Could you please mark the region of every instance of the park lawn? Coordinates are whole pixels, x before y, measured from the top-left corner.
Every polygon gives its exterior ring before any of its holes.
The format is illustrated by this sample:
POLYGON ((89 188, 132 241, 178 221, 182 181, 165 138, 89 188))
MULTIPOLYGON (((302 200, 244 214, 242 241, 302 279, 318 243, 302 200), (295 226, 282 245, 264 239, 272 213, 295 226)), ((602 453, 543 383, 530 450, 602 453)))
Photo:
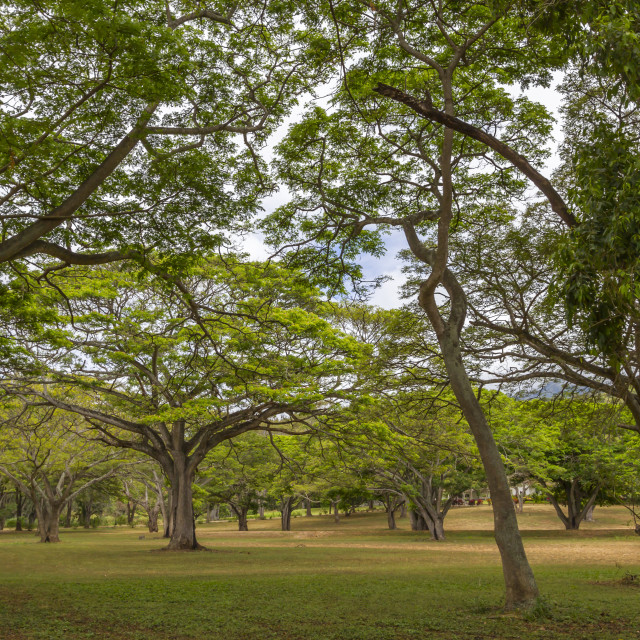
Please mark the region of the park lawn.
POLYGON ((29 533, 0 533, 0 636, 1 640, 59 639, 160 640, 196 638, 265 639, 477 639, 505 638, 640 639, 640 578, 631 579, 640 573, 640 539, 629 531, 627 514, 620 508, 596 509, 596 520, 579 532, 565 532, 548 505, 528 505, 520 520, 527 550, 551 615, 524 616, 500 612, 503 586, 498 554, 491 536, 491 507, 457 508, 448 519, 448 541, 436 543, 409 530, 405 519, 399 519, 399 531, 387 531, 384 513, 358 513, 335 524, 330 516, 293 519, 293 532, 280 532, 278 520, 250 521, 251 532, 236 532, 234 522, 198 526, 198 538, 211 552, 160 552, 165 542, 155 534, 145 534, 143 529, 62 530, 60 545, 42 545, 29 533))

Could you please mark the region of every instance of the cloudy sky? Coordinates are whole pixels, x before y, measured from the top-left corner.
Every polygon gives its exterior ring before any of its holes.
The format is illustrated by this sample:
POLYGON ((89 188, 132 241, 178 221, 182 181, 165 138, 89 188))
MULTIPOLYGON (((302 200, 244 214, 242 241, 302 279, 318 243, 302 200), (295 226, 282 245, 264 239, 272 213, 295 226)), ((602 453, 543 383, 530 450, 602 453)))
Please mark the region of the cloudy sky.
MULTIPOLYGON (((404 236, 400 231, 396 231, 385 237, 386 251, 385 255, 379 258, 374 258, 370 256, 362 256, 361 264, 368 279, 372 279, 379 276, 386 276, 390 279, 375 291, 370 301, 374 305, 389 309, 399 307, 402 303, 399 294, 399 289, 403 281, 401 270, 402 264, 396 257, 398 252, 406 247, 404 236)), ((538 87, 523 91, 515 86, 511 92, 515 96, 523 94, 531 100, 544 104, 556 119, 553 133, 554 148, 562 137, 559 110, 560 96, 555 88, 562 79, 559 74, 549 88, 538 87)), ((269 254, 259 235, 253 234, 243 240, 243 246, 253 259, 265 259, 269 254)), ((287 195, 285 190, 265 200, 264 205, 266 212, 272 211, 276 207, 286 202, 287 195)), ((544 167, 539 167, 544 175, 550 176, 557 164, 557 157, 553 147, 552 154, 544 167)), ((282 131, 283 136, 286 129, 286 124, 282 131)), ((294 121, 290 118, 289 123, 294 121)))

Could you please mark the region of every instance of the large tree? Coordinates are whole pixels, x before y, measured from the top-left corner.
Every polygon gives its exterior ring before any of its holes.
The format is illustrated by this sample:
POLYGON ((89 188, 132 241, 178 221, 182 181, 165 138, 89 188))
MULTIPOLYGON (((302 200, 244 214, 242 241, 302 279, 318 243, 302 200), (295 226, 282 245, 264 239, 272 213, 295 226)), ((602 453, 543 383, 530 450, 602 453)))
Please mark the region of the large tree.
POLYGON ((323 23, 342 52, 343 82, 327 111, 316 106, 291 132, 280 148, 279 174, 294 195, 292 202, 271 218, 275 242, 294 236, 298 257, 339 267, 360 251, 381 252, 380 232, 394 227, 404 234, 411 257, 420 265, 422 276, 414 289, 419 307, 431 322, 449 381, 478 445, 492 495, 496 538, 503 562, 508 608, 529 607, 537 600, 538 591, 521 542, 503 463, 465 367, 460 342, 467 318, 467 296, 449 262, 451 235, 471 238, 484 220, 515 215, 514 199, 524 198, 527 184, 516 167, 542 191, 561 220, 573 225, 574 219, 560 195, 532 164, 545 158, 545 138, 550 130, 550 119, 544 108, 523 98, 515 99, 504 89, 504 83, 529 82, 548 83, 553 65, 561 60, 560 41, 531 28, 524 37, 523 28, 536 9, 499 2, 488 5, 471 2, 435 3, 330 3, 324 4, 323 23), (313 249, 304 249, 305 236, 313 249))
POLYGON ((40 370, 35 378, 18 376, 2 384, 8 392, 21 397, 25 403, 45 403, 83 417, 106 443, 143 453, 158 461, 171 486, 171 549, 197 549, 191 489, 196 469, 209 451, 222 442, 250 430, 301 432, 312 427, 305 424, 309 417, 326 413, 347 402, 357 382, 357 362, 364 353, 355 340, 333 328, 326 318, 330 311, 299 273, 286 272, 274 264, 242 263, 230 256, 225 259, 201 260, 180 291, 153 277, 128 268, 60 272, 57 286, 65 296, 60 298, 59 341, 55 343, 34 342, 31 353, 40 370), (73 397, 62 398, 63 391, 72 389, 73 397))
POLYGON ((271 190, 259 152, 268 136, 288 112, 301 92, 310 91, 321 76, 321 60, 332 52, 298 19, 294 2, 155 0, 98 0, 86 3, 69 0, 2 0, 1 11, 0 83, 3 87, 0 111, 0 262, 15 261, 42 253, 71 264, 98 264, 127 257, 138 258, 151 249, 188 253, 195 247, 218 245, 225 229, 240 229, 258 205, 257 197, 271 190))
POLYGON ((96 442, 90 429, 78 415, 53 408, 37 407, 21 411, 19 403, 13 402, 4 411, 2 429, 0 433, 0 474, 12 480, 21 491, 30 497, 37 513, 40 542, 59 542, 59 520, 64 507, 89 488, 115 475, 122 464, 123 452, 116 451, 96 442))

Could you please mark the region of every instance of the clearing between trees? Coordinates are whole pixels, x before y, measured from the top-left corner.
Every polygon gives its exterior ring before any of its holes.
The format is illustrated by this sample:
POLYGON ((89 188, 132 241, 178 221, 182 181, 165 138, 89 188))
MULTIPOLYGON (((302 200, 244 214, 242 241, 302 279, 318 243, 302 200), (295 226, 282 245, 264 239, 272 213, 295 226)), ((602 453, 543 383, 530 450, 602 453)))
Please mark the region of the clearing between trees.
POLYGON ((167 544, 159 534, 148 534, 140 527, 100 528, 94 531, 65 529, 61 545, 40 545, 32 532, 1 532, 0 539, 0 637, 4 640, 74 639, 135 640, 180 640, 190 638, 382 639, 437 638, 640 639, 640 539, 634 535, 623 507, 597 507, 594 522, 585 522, 581 531, 566 532, 550 505, 528 505, 518 517, 526 549, 547 599, 542 608, 527 614, 506 614, 501 611, 503 583, 499 555, 493 539, 491 506, 455 508, 450 515, 447 541, 433 543, 427 533, 411 532, 407 518, 398 518, 398 530, 389 532, 384 512, 358 512, 335 523, 332 516, 294 517, 291 532, 279 532, 280 519, 249 520, 249 532, 238 532, 236 521, 224 521, 198 526, 198 537, 211 552, 155 553, 167 544))

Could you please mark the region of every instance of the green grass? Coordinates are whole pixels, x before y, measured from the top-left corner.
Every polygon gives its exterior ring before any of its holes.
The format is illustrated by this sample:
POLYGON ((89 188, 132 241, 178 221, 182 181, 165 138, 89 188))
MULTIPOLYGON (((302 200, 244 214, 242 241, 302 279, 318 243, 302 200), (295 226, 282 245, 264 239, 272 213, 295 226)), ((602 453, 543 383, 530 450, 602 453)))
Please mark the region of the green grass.
POLYGON ((623 580, 625 574, 640 574, 640 539, 629 531, 623 509, 596 509, 596 522, 577 533, 564 532, 548 506, 535 505, 520 517, 527 551, 552 616, 524 616, 501 613, 503 586, 499 558, 490 532, 491 514, 489 507, 456 509, 448 520, 449 540, 437 544, 409 530, 405 520, 399 520, 400 531, 386 531, 384 514, 357 514, 336 524, 330 516, 294 519, 292 532, 279 532, 277 520, 252 521, 253 531, 238 533, 233 523, 214 523, 198 527, 199 540, 212 552, 160 553, 165 541, 140 529, 63 530, 60 545, 40 545, 32 533, 0 533, 0 636, 2 640, 51 639, 160 640, 193 638, 358 640, 435 638, 468 639, 514 638, 519 640, 559 638, 640 639, 640 588, 623 580))

